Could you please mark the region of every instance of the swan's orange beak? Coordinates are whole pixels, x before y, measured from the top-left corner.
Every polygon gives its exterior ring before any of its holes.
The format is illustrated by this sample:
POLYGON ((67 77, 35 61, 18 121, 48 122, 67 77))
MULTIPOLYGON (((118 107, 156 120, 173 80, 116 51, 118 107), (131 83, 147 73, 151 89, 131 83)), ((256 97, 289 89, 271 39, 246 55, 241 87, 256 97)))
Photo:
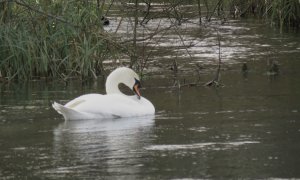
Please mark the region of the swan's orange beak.
POLYGON ((139 84, 135 84, 133 88, 133 90, 140 100, 140 98, 141 96, 139 87, 141 86, 139 84))
POLYGON ((135 79, 135 85, 134 83, 133 90, 134 92, 138 97, 139 100, 141 97, 140 90, 141 84, 139 80, 135 79))

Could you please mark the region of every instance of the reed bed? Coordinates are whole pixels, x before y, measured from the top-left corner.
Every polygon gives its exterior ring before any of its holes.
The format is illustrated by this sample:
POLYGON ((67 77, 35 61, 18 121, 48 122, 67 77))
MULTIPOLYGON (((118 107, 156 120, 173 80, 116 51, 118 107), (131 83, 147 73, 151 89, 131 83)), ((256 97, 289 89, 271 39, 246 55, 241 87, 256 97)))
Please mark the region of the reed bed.
POLYGON ((300 28, 300 1, 298 0, 224 0, 224 3, 230 5, 230 9, 235 12, 239 11, 238 12, 240 16, 247 16, 252 15, 260 17, 265 19, 269 21, 273 25, 279 27, 281 31, 286 27, 291 27, 300 28))
POLYGON ((7 80, 16 79, 31 79, 44 77, 49 78, 61 78, 66 79, 72 77, 79 77, 83 78, 90 77, 95 77, 101 73, 103 57, 106 57, 110 50, 109 45, 110 43, 103 29, 101 21, 101 9, 90 3, 86 4, 81 2, 71 1, 50 4, 46 3, 42 4, 36 3, 26 4, 21 1, 9 1, 0 3, 0 7, 2 11, 0 22, 0 77, 7 80))

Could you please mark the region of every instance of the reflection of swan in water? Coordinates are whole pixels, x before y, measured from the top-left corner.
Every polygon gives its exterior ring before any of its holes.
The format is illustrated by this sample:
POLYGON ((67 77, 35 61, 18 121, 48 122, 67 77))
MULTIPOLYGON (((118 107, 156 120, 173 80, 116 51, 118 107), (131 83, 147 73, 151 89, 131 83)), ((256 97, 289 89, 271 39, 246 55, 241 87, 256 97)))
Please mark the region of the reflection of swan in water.
MULTIPOLYGON (((147 151, 143 148, 150 144, 149 134, 151 134, 154 123, 153 116, 146 116, 148 117, 128 118, 123 118, 110 120, 67 121, 59 125, 54 131, 54 153, 59 165, 64 164, 65 168, 62 170, 66 172, 66 170, 81 174, 93 171, 108 173, 115 173, 120 172, 131 173, 135 173, 139 171, 140 167, 143 163, 143 159, 139 158, 143 152, 147 151)), ((65 173, 60 169, 55 168, 52 173, 65 173)))

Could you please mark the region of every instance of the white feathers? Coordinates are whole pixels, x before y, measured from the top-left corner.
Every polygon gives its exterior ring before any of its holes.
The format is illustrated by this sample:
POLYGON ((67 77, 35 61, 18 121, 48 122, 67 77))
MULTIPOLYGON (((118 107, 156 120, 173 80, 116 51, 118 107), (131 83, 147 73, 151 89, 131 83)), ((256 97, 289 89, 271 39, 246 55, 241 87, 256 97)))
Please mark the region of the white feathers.
POLYGON ((135 96, 128 96, 120 92, 118 88, 118 83, 123 83, 131 89, 134 85, 136 79, 139 80, 138 75, 132 70, 128 68, 123 67, 115 70, 108 76, 106 84, 107 95, 95 94, 88 94, 80 96, 69 102, 64 106, 55 102, 54 102, 52 106, 57 112, 63 115, 66 120, 93 119, 113 118, 152 115, 155 113, 155 109, 152 103, 146 99, 142 97, 139 99, 135 96))

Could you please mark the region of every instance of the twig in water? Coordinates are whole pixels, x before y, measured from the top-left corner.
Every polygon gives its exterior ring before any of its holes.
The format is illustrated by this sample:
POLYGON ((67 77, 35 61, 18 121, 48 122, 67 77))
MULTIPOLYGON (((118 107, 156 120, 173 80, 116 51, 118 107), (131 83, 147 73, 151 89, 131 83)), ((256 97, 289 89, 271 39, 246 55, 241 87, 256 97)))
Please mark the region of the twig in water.
POLYGON ((171 69, 173 71, 174 75, 174 80, 173 87, 176 87, 177 86, 179 90, 181 88, 181 84, 179 79, 178 76, 178 65, 176 60, 177 58, 177 57, 176 55, 176 59, 173 60, 173 63, 171 69))
POLYGON ((218 38, 219 54, 219 58, 217 71, 214 79, 206 83, 205 86, 216 86, 214 87, 224 86, 224 85, 219 83, 220 78, 221 62, 221 42, 219 32, 218 34, 218 38))

